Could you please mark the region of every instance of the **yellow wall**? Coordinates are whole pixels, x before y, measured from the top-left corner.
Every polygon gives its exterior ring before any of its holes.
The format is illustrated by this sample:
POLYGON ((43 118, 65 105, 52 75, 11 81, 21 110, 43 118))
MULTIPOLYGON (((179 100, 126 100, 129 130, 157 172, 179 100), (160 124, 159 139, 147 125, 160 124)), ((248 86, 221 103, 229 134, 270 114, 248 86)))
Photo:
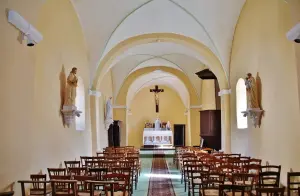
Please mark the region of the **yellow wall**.
MULTIPOLYGON (((128 145, 133 145, 137 147, 142 147, 143 132, 144 126, 146 121, 154 122, 157 116, 155 111, 155 107, 154 96, 149 92, 151 88, 144 88, 137 94, 133 100, 131 105, 131 109, 132 115, 128 115, 128 145)), ((160 111, 159 116, 160 120, 166 122, 169 120, 173 128, 174 124, 187 124, 187 116, 184 115, 185 109, 184 105, 181 100, 177 93, 169 88, 161 85, 161 88, 165 89, 165 92, 160 94, 160 102, 159 109, 160 111)))
POLYGON ((260 158, 273 164, 280 164, 283 166, 282 181, 286 181, 286 172, 292 167, 295 172, 299 170, 300 157, 293 154, 300 149, 299 136, 300 136, 299 127, 299 112, 297 78, 297 74, 295 62, 295 53, 292 43, 287 40, 285 34, 292 26, 289 7, 284 1, 278 0, 249 0, 245 5, 240 17, 235 33, 230 68, 231 87, 233 91, 231 96, 232 120, 232 152, 238 152, 260 158), (265 111, 260 128, 254 128, 249 120, 249 128, 244 130, 238 130, 236 123, 236 100, 235 87, 239 78, 244 78, 249 71, 255 76, 258 71, 261 78, 262 88, 262 106, 265 111))
MULTIPOLYGON (((78 75, 83 79, 86 89, 89 85, 88 65, 84 40, 79 22, 70 1, 49 0, 40 8, 41 3, 32 0, 28 1, 10 0, 0 2, 1 13, 0 22, 1 30, 0 60, 1 88, 2 93, 0 97, 1 109, 0 156, 0 190, 11 182, 21 179, 28 179, 30 173, 38 173, 41 169, 45 173, 47 167, 57 167, 64 160, 73 160, 81 155, 89 155, 91 151, 91 142, 88 93, 86 96, 86 131, 77 133, 74 126, 64 129, 60 115, 60 72, 64 63, 67 75, 73 66, 78 67, 78 75), (5 8, 15 9, 38 29, 44 35, 44 40, 33 48, 28 47, 17 42, 18 31, 7 22, 5 14, 5 8)), ((20 195, 19 184, 16 188, 16 195, 20 195)))
POLYGON ((215 110, 216 108, 215 91, 215 80, 202 80, 201 91, 201 106, 202 104, 201 110, 215 110))

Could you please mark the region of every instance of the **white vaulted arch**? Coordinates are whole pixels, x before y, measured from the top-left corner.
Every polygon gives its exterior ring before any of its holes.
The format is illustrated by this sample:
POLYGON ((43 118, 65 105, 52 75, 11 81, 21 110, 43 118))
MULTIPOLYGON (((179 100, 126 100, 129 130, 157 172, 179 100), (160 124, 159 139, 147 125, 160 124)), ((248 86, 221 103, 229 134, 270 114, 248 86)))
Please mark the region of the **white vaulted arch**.
POLYGON ((189 108, 189 103, 190 97, 189 92, 186 87, 184 83, 176 76, 172 74, 159 70, 157 70, 150 73, 141 76, 136 79, 130 86, 127 93, 126 100, 126 104, 129 109, 132 102, 132 101, 137 93, 144 88, 155 85, 162 85, 167 86, 174 90, 178 95, 181 99, 186 108, 189 108))
POLYGON ((133 13, 124 20, 118 27, 114 32, 107 44, 104 52, 102 57, 104 57, 108 52, 110 50, 119 43, 131 37, 143 34, 156 33, 172 32, 178 34, 187 36, 199 41, 208 47, 216 56, 220 58, 219 54, 212 39, 210 37, 203 25, 199 25, 199 23, 189 14, 185 10, 168 0, 163 0, 159 1, 155 0, 140 8, 133 13))

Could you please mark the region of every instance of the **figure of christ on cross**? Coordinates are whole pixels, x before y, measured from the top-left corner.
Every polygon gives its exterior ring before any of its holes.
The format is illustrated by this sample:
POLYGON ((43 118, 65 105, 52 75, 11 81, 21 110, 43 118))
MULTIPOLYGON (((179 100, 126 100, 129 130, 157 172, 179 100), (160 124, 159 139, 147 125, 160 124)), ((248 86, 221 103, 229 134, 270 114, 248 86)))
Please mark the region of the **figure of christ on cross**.
POLYGON ((156 113, 159 113, 159 94, 160 92, 164 92, 164 89, 159 89, 157 84, 156 86, 155 84, 155 88, 154 89, 150 89, 150 92, 153 92, 155 96, 155 101, 156 109, 156 113))

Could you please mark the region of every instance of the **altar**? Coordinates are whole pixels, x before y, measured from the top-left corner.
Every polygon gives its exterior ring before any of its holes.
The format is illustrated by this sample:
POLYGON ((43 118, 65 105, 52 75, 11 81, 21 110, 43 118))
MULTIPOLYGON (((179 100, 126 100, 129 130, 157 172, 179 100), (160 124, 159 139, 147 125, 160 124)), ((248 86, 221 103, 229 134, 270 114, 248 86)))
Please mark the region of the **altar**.
POLYGON ((143 137, 143 144, 146 145, 169 145, 173 146, 173 133, 171 130, 164 128, 157 129, 153 128, 144 128, 143 137))

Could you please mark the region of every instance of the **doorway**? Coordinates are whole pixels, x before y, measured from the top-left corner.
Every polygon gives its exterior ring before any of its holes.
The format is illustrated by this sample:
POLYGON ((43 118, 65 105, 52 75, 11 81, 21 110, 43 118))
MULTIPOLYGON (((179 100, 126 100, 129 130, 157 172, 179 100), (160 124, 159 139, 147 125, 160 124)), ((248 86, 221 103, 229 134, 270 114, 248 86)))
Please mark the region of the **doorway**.
POLYGON ((176 147, 185 146, 185 124, 174 124, 174 146, 176 147))

